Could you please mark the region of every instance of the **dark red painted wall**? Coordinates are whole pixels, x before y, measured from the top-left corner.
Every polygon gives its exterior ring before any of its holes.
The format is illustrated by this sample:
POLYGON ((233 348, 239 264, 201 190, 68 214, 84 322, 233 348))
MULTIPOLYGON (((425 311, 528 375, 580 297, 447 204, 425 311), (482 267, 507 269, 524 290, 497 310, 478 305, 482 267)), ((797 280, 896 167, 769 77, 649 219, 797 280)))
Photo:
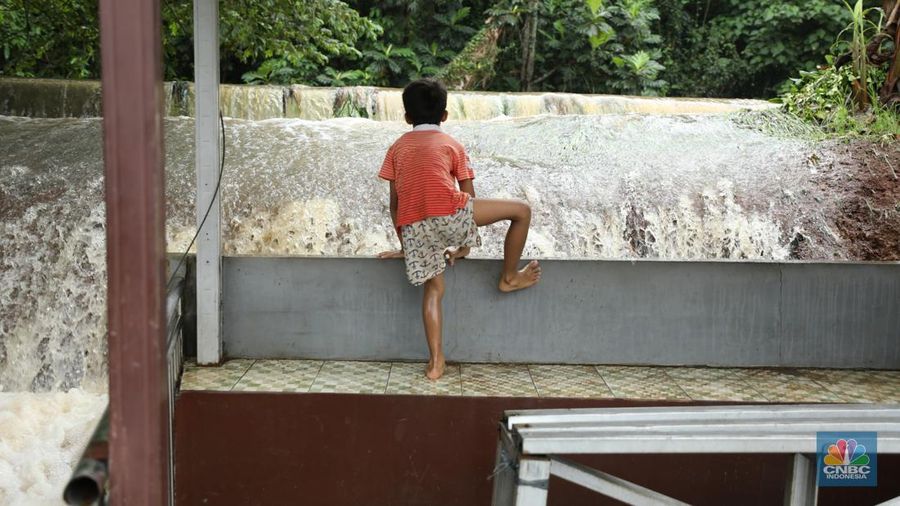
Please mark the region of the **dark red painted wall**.
MULTIPOLYGON (((656 403, 609 400, 591 400, 367 395, 185 392, 178 399, 176 410, 176 492, 178 505, 266 505, 299 504, 324 505, 490 505, 492 486, 491 480, 498 422, 505 409, 635 406, 660 405, 656 403)), ((788 455, 625 455, 579 458, 583 463, 696 505, 743 505, 782 504, 788 455)), ((900 494, 900 466, 900 458, 883 455, 879 457, 879 488, 875 489, 822 489, 820 504, 874 504, 900 494)), ((550 505, 620 504, 554 477, 550 486, 550 505)))

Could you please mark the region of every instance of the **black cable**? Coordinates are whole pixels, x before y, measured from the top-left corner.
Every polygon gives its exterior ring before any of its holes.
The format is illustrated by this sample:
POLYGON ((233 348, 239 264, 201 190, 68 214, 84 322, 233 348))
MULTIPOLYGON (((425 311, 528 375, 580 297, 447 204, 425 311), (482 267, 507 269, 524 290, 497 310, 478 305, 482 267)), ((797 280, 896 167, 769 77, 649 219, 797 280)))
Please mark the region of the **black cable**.
POLYGON ((208 217, 214 204, 220 189, 224 167, 226 144, 225 127, 224 120, 220 109, 219 116, 221 128, 222 144, 222 149, 220 165, 220 169, 216 186, 208 207, 194 235, 181 257, 177 265, 166 284, 166 291, 168 291, 172 283, 183 264, 208 217))

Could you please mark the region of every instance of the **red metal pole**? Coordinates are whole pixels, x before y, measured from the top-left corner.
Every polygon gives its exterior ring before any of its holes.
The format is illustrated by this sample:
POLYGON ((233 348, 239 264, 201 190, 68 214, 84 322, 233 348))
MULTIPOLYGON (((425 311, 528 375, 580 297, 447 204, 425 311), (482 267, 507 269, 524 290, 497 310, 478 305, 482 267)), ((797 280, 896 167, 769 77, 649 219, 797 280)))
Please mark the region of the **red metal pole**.
POLYGON ((162 505, 168 502, 167 386, 166 379, 164 279, 164 176, 160 23, 160 0, 100 0, 104 150, 106 173, 109 356, 110 446, 110 500, 113 505, 162 505))

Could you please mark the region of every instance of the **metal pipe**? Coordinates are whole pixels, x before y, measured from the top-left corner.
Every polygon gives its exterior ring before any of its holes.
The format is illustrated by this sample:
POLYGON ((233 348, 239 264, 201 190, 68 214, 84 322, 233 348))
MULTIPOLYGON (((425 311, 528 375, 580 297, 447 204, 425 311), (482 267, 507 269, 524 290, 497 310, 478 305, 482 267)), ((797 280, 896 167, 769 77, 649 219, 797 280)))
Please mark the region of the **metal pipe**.
MULTIPOLYGON (((108 466, 109 456, 108 436, 109 432, 109 405, 107 407, 75 468, 64 490, 63 497, 66 504, 75 505, 103 505, 108 503, 107 499, 109 472, 108 466)), ((185 279, 185 273, 182 267, 166 296, 167 346, 170 371, 180 372, 180 353, 173 357, 173 346, 176 342, 182 324, 180 307, 185 279)), ((170 398, 174 397, 174 386, 178 379, 170 376, 170 398)), ((170 424, 174 405, 169 404, 170 424)))
POLYGON ((109 449, 108 443, 109 425, 109 408, 107 407, 96 428, 70 479, 63 492, 63 499, 66 504, 73 505, 100 505, 107 504, 109 449))

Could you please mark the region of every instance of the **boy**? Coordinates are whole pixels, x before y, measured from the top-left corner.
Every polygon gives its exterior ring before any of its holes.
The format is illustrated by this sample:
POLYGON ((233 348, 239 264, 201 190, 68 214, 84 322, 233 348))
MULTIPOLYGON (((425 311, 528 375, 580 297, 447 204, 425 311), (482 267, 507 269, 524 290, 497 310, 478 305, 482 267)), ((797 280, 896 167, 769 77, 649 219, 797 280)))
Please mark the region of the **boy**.
POLYGON ((532 261, 519 271, 518 266, 527 237, 531 215, 530 207, 524 202, 513 200, 476 199, 473 183, 474 175, 463 146, 450 136, 442 132, 439 125, 447 119, 447 92, 442 83, 432 79, 422 79, 409 83, 402 95, 406 122, 413 125, 413 130, 400 137, 389 149, 378 176, 390 182, 390 208, 392 220, 401 242, 402 250, 379 253, 380 258, 405 258, 407 276, 413 285, 424 285, 423 318, 430 357, 425 376, 434 381, 444 375, 445 359, 442 350, 442 299, 444 291, 443 272, 448 261, 451 266, 469 253, 470 248, 482 244, 477 228, 504 220, 511 220, 504 244, 504 265, 498 286, 501 291, 510 292, 530 287, 539 281, 542 272, 537 261, 532 261))

